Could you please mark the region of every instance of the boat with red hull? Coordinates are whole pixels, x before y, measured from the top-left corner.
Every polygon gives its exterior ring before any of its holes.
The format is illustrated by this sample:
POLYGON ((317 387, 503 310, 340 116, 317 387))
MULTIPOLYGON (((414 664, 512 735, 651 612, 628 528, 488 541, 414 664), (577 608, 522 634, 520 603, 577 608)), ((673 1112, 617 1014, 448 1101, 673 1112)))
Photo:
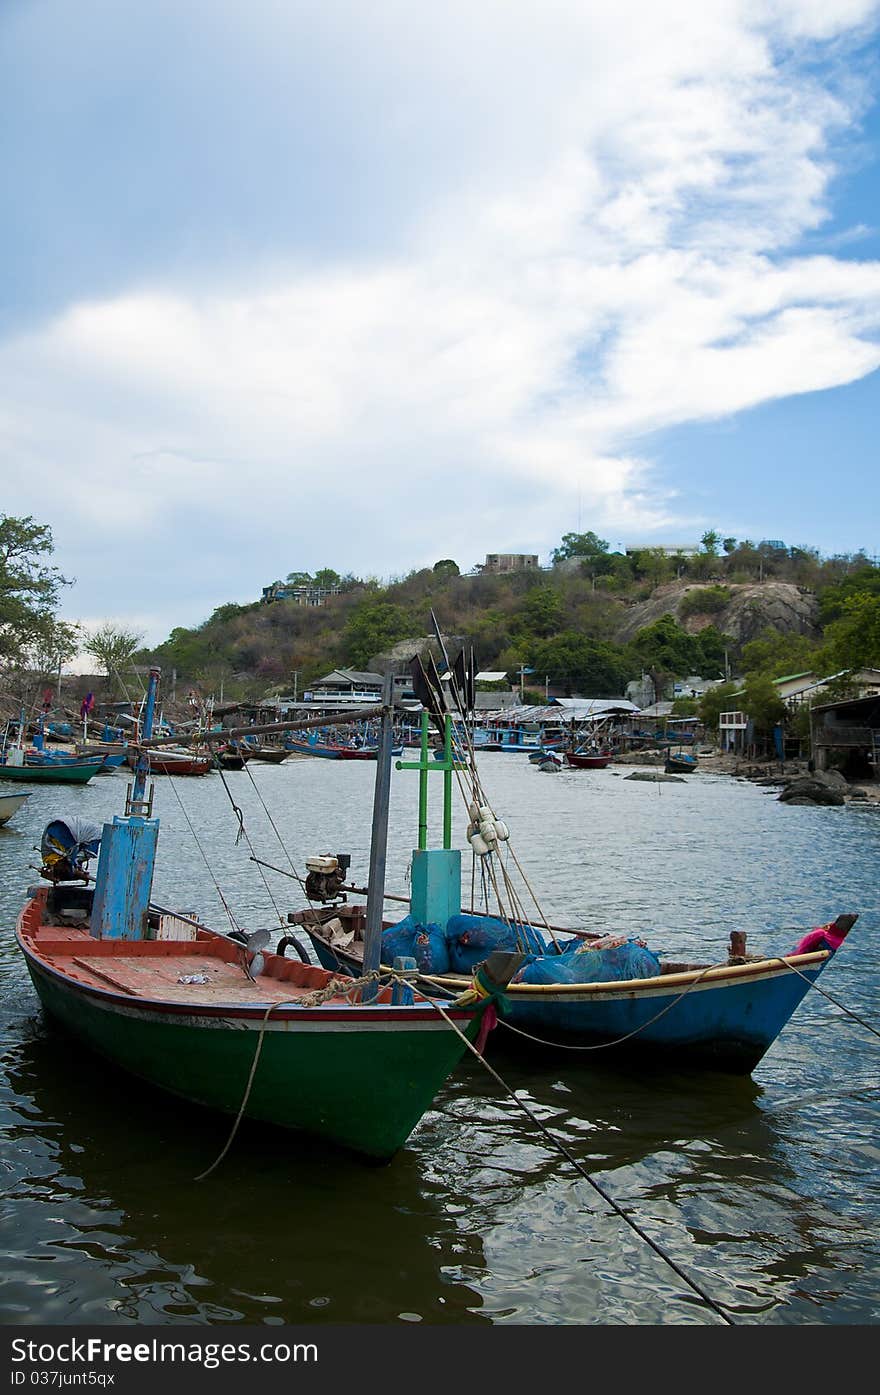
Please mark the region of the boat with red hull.
POLYGON ((605 769, 612 761, 613 757, 611 753, 567 751, 563 754, 568 767, 575 769, 605 769))

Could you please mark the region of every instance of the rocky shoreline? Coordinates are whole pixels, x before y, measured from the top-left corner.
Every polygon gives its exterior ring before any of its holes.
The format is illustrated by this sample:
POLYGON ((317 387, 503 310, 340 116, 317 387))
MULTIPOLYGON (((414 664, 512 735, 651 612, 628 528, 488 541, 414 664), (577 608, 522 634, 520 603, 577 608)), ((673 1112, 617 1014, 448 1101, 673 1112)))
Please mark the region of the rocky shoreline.
MULTIPOLYGON (((779 788, 779 801, 792 804, 840 807, 848 803, 880 804, 880 780, 873 779, 850 781, 838 771, 815 772, 810 770, 806 760, 755 762, 733 754, 699 750, 698 755, 699 771, 704 773, 723 774, 771 788, 779 788)), ((660 749, 622 753, 614 758, 614 765, 664 766, 665 752, 660 749)))

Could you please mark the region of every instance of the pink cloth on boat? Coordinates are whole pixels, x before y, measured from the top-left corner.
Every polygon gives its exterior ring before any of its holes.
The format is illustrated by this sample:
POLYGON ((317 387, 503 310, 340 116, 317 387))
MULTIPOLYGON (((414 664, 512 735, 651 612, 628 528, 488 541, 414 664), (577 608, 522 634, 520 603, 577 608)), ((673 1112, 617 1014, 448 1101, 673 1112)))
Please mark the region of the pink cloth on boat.
POLYGON ((829 949, 833 952, 837 950, 844 941, 848 930, 842 933, 834 929, 833 923, 828 925, 811 930, 798 944, 792 953, 796 954, 813 952, 818 950, 829 949))
POLYGON ((496 1026, 498 1019, 497 1012, 494 1003, 490 1003, 485 1011, 481 1022, 477 1039, 475 1043, 475 1049, 481 1056, 484 1052, 486 1043, 490 1031, 496 1026))

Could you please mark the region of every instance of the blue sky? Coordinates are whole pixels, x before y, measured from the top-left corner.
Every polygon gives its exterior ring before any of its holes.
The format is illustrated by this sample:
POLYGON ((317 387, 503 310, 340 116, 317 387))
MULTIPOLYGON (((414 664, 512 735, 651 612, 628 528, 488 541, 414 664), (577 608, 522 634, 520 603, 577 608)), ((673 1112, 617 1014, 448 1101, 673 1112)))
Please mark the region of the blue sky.
POLYGON ((880 391, 880 6, 876 0, 620 0, 614 7, 573 0, 450 0, 434 12, 405 1, 156 0, 140 10, 105 0, 6 0, 0 10, 0 455, 5 509, 52 525, 58 566, 77 581, 65 594, 64 615, 92 627, 109 618, 158 641, 230 600, 250 601, 275 577, 325 566, 386 578, 450 555, 466 570, 492 550, 549 553, 564 531, 590 527, 614 545, 696 541, 704 530, 811 545, 826 553, 880 548, 876 428, 880 391))

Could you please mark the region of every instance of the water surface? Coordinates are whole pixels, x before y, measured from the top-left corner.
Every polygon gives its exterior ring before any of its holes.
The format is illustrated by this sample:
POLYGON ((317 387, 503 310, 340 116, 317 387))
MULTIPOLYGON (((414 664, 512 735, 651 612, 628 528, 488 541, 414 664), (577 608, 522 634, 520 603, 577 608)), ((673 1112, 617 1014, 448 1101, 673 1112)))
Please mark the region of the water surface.
MULTIPOLYGON (((0 1321, 7 1323, 176 1323, 716 1324, 715 1316, 605 1204, 477 1062, 464 1063, 397 1158, 381 1169, 257 1125, 244 1125, 223 1165, 202 1183, 193 1180, 221 1151, 230 1123, 140 1087, 63 1037, 44 1020, 11 932, 27 886, 36 879, 39 835, 49 818, 75 813, 101 821, 122 808, 126 779, 120 772, 79 789, 44 786, 0 833, 0 987, 2 1164, 0 1321)), ((750 1078, 612 1065, 597 1052, 529 1061, 494 1033, 488 1058, 555 1136, 696 1282, 746 1324, 875 1323, 880 1315, 877 1038, 814 991, 750 1078)), ((877 1026, 880 808, 786 808, 765 790, 723 776, 697 775, 678 785, 626 781, 627 768, 545 775, 518 754, 482 757, 483 778, 550 921, 644 935, 653 949, 709 962, 725 958, 730 930, 746 929, 750 951, 788 951, 805 929, 852 909, 862 918, 820 983, 839 1003, 877 1026)), ((209 924, 277 927, 304 900, 294 881, 258 867, 251 857, 300 872, 309 853, 351 852, 353 878, 366 879, 374 765, 304 759, 201 779, 154 782, 162 832, 154 898, 165 906, 198 911, 209 924)), ((401 771, 393 779, 387 888, 406 894, 406 870, 417 821, 417 777, 401 771)), ((432 775, 431 839, 440 841, 440 772, 432 775)), ((456 813, 454 842, 463 846, 464 810, 456 813)))

